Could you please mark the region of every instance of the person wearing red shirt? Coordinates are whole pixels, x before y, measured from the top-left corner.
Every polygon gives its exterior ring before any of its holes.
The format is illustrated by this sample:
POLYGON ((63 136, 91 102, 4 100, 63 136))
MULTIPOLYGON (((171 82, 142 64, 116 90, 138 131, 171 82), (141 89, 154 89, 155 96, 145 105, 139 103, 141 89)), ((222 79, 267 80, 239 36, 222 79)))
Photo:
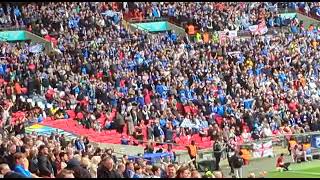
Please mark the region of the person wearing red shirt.
POLYGON ((290 164, 289 162, 285 163, 284 160, 284 155, 285 154, 281 153, 280 157, 277 158, 276 168, 277 167, 278 168, 282 168, 287 171, 290 170, 288 168, 290 164))

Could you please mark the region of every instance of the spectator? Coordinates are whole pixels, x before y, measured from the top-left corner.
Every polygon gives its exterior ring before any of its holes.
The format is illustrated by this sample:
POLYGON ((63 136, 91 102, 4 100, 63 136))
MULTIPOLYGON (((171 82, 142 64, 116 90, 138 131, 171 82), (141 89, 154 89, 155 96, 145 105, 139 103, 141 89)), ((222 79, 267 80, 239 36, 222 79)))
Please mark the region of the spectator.
POLYGON ((74 174, 73 176, 73 171, 65 169, 64 169, 55 177, 60 178, 75 178, 74 174))
POLYGON ((153 174, 152 178, 160 178, 161 174, 161 171, 160 167, 156 166, 153 166, 152 170, 153 174))
POLYGON ((191 178, 202 178, 201 174, 197 171, 195 170, 191 172, 191 178))
POLYGON ((117 167, 118 174, 119 174, 121 178, 124 178, 124 174, 126 169, 125 168, 125 164, 119 163, 117 167))
POLYGON ((235 153, 231 158, 231 162, 233 163, 231 163, 235 173, 236 178, 242 178, 242 171, 243 173, 242 167, 244 163, 243 160, 242 156, 241 158, 242 152, 235 152, 235 153))
POLYGON ((169 164, 167 167, 167 171, 166 169, 167 174, 167 178, 175 178, 176 176, 176 168, 173 164, 169 164))
POLYGON ((222 150, 223 146, 222 142, 218 139, 219 140, 215 141, 213 151, 215 159, 215 170, 218 171, 220 170, 220 166, 219 166, 222 153, 223 149, 222 150))
POLYGON ((114 163, 112 158, 108 157, 103 160, 102 161, 102 162, 99 168, 98 167, 97 176, 99 178, 120 178, 120 176, 118 172, 114 170, 114 163))
POLYGON ((31 173, 28 169, 28 167, 26 167, 28 163, 27 159, 26 159, 24 154, 22 153, 17 153, 14 155, 16 164, 14 170, 16 172, 25 176, 26 177, 31 178, 38 177, 32 174, 31 173))
POLYGON ((42 177, 54 177, 54 174, 52 165, 48 157, 48 149, 45 145, 41 145, 39 148, 38 162, 39 174, 42 177))
MULTIPOLYGON (((89 173, 88 169, 81 166, 81 162, 75 158, 74 158, 70 160, 69 160, 67 164, 67 167, 64 169, 71 170, 74 172, 73 174, 75 178, 91 178, 90 171, 89 173)), ((86 167, 90 165, 88 164, 87 164, 86 167)))
POLYGON ((9 166, 10 165, 5 164, 1 164, 0 167, 0 171, 2 176, 3 174, 3 178, 29 178, 19 173, 17 173, 13 171, 12 172, 9 166))
POLYGON ((140 165, 136 165, 134 168, 135 174, 134 172, 133 178, 143 178, 144 177, 142 173, 142 169, 140 165))
POLYGON ((183 166, 179 168, 177 172, 177 178, 190 178, 191 177, 191 173, 188 167, 187 166, 183 166))
POLYGON ((127 178, 132 178, 133 177, 135 172, 134 171, 134 163, 132 162, 127 162, 125 166, 126 166, 125 172, 124 173, 124 177, 127 178))

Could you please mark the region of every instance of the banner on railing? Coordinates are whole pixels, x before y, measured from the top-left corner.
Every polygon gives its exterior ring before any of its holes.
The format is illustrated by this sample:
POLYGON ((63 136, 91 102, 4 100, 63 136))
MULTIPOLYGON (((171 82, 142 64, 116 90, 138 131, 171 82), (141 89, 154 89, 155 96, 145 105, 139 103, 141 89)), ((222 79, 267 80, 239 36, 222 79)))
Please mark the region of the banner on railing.
POLYGON ((255 158, 259 158, 273 156, 273 151, 272 142, 270 139, 270 141, 263 143, 254 143, 253 146, 253 157, 255 158))
POLYGON ((218 32, 219 36, 220 44, 224 44, 226 40, 227 37, 230 39, 236 38, 237 36, 237 31, 233 30, 235 31, 220 31, 218 32))
POLYGON ((39 44, 36 44, 36 45, 29 47, 29 52, 34 53, 39 53, 43 51, 43 45, 39 44))
POLYGON ((267 33, 268 31, 268 29, 265 23, 261 23, 258 25, 249 26, 249 30, 250 30, 252 34, 259 35, 263 35, 267 33))

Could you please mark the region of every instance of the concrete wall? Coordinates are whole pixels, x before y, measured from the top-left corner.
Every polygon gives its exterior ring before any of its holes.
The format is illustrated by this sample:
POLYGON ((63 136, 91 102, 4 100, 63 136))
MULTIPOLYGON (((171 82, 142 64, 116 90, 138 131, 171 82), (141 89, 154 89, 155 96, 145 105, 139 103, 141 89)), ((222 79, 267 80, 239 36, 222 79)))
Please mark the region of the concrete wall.
POLYGON ((113 144, 101 143, 91 142, 91 144, 95 147, 99 147, 103 149, 107 149, 109 148, 114 149, 115 154, 117 157, 121 157, 125 154, 131 156, 135 156, 140 153, 143 154, 144 152, 144 148, 139 146, 124 145, 118 144, 113 144))
POLYGON ((45 53, 49 54, 49 53, 53 51, 53 47, 51 43, 51 42, 46 41, 46 40, 39 36, 34 34, 27 31, 25 31, 26 35, 27 40, 28 39, 31 39, 32 42, 41 43, 43 43, 45 48, 45 53))
POLYGON ((169 22, 168 21, 169 27, 170 29, 175 31, 179 36, 185 37, 187 35, 184 28, 178 26, 169 22))

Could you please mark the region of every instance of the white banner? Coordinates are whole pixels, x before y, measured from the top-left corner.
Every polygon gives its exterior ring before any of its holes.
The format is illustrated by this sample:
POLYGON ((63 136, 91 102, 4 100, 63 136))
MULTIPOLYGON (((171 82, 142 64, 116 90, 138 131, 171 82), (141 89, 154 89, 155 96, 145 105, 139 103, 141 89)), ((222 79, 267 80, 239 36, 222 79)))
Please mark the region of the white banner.
POLYGON ((268 29, 265 23, 261 23, 258 25, 249 26, 249 31, 250 29, 251 33, 258 35, 263 35, 267 33, 268 31, 268 29))
POLYGON ((259 158, 273 156, 273 154, 272 141, 270 140, 269 142, 257 144, 255 142, 253 145, 253 157, 255 158, 259 158))
POLYGON ((29 52, 34 53, 38 53, 42 52, 43 48, 44 47, 40 44, 39 44, 29 47, 29 52))
POLYGON ((227 31, 228 33, 228 37, 231 38, 236 38, 237 36, 237 31, 233 30, 235 31, 227 31))

